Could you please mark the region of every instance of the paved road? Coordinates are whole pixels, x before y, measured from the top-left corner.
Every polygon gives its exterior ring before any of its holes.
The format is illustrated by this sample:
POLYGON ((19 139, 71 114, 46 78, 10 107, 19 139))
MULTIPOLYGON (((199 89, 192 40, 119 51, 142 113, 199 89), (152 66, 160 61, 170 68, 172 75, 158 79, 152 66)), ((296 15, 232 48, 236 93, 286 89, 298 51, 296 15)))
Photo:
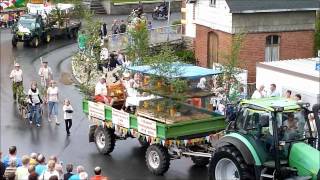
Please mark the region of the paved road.
MULTIPOLYGON (((10 145, 17 145, 19 155, 26 154, 32 152, 39 152, 43 153, 47 156, 54 154, 59 156, 62 161, 72 163, 75 165, 83 164, 90 174, 94 166, 101 166, 104 174, 108 176, 113 180, 161 180, 165 179, 186 180, 202 180, 207 179, 207 168, 198 168, 192 165, 191 160, 183 158, 184 159, 172 161, 169 171, 163 176, 159 177, 153 176, 148 170, 146 166, 144 157, 145 151, 140 146, 137 140, 133 139, 129 139, 125 141, 117 141, 115 150, 108 156, 104 156, 98 153, 94 144, 89 144, 87 133, 89 124, 85 116, 81 111, 81 102, 82 96, 76 88, 72 85, 63 84, 60 80, 62 73, 71 75, 70 62, 66 60, 71 56, 76 49, 76 43, 65 40, 56 40, 48 45, 42 46, 36 49, 28 47, 24 47, 20 44, 16 49, 12 49, 11 44, 11 36, 9 30, 1 31, 1 79, 0 87, 1 91, 0 96, 1 101, 0 108, 0 120, 1 129, 0 133, 1 137, 0 148, 5 155, 10 145), (43 119, 42 128, 37 128, 20 119, 18 115, 14 104, 12 101, 11 84, 8 75, 13 65, 13 59, 16 58, 21 65, 24 71, 24 84, 27 89, 31 80, 39 80, 36 73, 40 64, 39 57, 42 56, 48 61, 54 72, 54 78, 60 81, 58 85, 61 92, 61 101, 65 98, 70 98, 76 113, 75 113, 70 137, 66 136, 64 124, 57 126, 53 123, 49 123, 46 118, 43 119)), ((58 118, 62 118, 61 112, 58 118)))

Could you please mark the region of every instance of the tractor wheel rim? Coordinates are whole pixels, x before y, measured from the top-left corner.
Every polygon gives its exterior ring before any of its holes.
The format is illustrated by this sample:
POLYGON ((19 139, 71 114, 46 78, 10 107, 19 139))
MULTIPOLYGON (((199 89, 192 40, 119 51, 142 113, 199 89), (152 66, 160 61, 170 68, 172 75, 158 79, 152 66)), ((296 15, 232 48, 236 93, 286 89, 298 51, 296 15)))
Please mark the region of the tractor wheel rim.
POLYGON ((50 35, 47 35, 46 40, 48 43, 50 40, 50 35))
POLYGON ((103 149, 104 148, 106 143, 105 142, 105 136, 103 132, 101 130, 97 135, 96 139, 97 147, 98 145, 99 149, 103 149))
POLYGON ((240 175, 239 171, 237 167, 232 160, 225 158, 224 158, 220 160, 219 161, 216 166, 215 171, 215 179, 220 180, 224 179, 233 180, 240 180, 240 175))
POLYGON ((35 42, 35 46, 38 46, 38 39, 36 37, 35 42))
POLYGON ((159 154, 155 151, 150 151, 148 158, 149 164, 153 169, 157 169, 159 167, 160 163, 160 158, 159 154))

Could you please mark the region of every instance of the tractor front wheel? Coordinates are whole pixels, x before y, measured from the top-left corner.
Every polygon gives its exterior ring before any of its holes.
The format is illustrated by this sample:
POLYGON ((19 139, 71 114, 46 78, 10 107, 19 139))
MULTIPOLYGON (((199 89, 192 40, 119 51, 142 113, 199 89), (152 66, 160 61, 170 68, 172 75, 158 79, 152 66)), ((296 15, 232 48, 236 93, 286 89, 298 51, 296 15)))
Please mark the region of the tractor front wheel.
POLYGON ((34 37, 32 40, 32 45, 34 48, 38 47, 40 43, 40 39, 38 37, 34 37))
POLYGON ((95 143, 99 152, 106 155, 110 153, 114 150, 115 144, 115 135, 113 130, 109 128, 106 129, 101 127, 97 127, 97 128, 95 131, 94 137, 95 139, 95 143))
POLYGON ((146 153, 146 163, 149 170, 155 175, 162 175, 169 169, 170 163, 170 157, 166 148, 158 144, 153 144, 148 147, 146 153))
POLYGON ((198 157, 192 156, 191 159, 195 165, 196 166, 202 167, 203 166, 207 166, 205 165, 209 164, 209 158, 205 157, 198 157))
POLYGON ((235 148, 233 147, 226 146, 224 147, 218 148, 218 150, 212 156, 209 168, 209 179, 212 180, 221 180, 228 179, 237 180, 248 179, 252 179, 252 177, 249 169, 242 156, 239 151, 235 148))
POLYGON ((46 34, 45 37, 45 41, 46 43, 50 43, 51 39, 51 35, 50 34, 46 34))

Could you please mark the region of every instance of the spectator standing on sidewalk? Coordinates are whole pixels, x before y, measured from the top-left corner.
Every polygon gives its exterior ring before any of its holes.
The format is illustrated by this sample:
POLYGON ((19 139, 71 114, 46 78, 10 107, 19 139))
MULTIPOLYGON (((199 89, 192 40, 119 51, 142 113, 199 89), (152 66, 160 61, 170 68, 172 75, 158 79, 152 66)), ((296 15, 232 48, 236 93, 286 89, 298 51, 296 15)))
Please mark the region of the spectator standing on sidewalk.
POLYGON ((31 88, 29 89, 28 94, 29 98, 28 101, 30 108, 30 114, 29 121, 31 125, 33 122, 33 116, 35 116, 35 122, 37 127, 38 127, 42 126, 39 124, 41 123, 40 120, 41 117, 40 113, 41 109, 40 105, 42 104, 42 100, 39 93, 39 89, 37 88, 37 84, 34 80, 31 84, 31 88))
POLYGON ((40 177, 41 180, 47 180, 52 176, 57 176, 59 180, 59 172, 55 170, 55 162, 53 160, 49 160, 47 168, 48 168, 40 177))
POLYGON ((21 89, 23 90, 23 73, 21 69, 20 70, 20 65, 17 63, 15 63, 14 68, 11 72, 9 77, 12 81, 12 85, 13 97, 14 101, 16 101, 18 90, 21 89))
POLYGON ((41 85, 45 88, 47 88, 49 84, 49 83, 52 79, 53 78, 53 74, 51 69, 48 65, 48 62, 44 61, 43 63, 42 61, 42 66, 40 68, 38 73, 40 77, 41 81, 41 85))
POLYGON ((90 180, 108 180, 108 178, 104 176, 100 175, 102 174, 102 171, 100 167, 98 166, 99 167, 95 167, 94 172, 95 175, 90 178, 90 180))
POLYGON ((67 163, 66 168, 67 173, 64 174, 64 176, 63 180, 69 180, 69 178, 73 175, 75 175, 71 172, 73 172, 73 165, 72 164, 68 164, 67 163))
POLYGON ((62 179, 63 175, 63 171, 62 162, 58 162, 58 158, 55 156, 51 156, 50 159, 51 160, 55 162, 55 170, 59 173, 59 177, 61 177, 62 179))
POLYGON ((76 169, 77 173, 73 175, 68 179, 71 180, 80 180, 80 173, 86 172, 84 171, 84 167, 80 165, 79 167, 78 165, 76 169))
POLYGON ((22 159, 22 166, 18 167, 15 174, 15 178, 18 180, 28 179, 29 173, 28 168, 30 160, 29 156, 23 156, 22 159))
POLYGON ((263 98, 267 95, 266 94, 264 90, 265 86, 264 88, 264 85, 260 85, 262 86, 259 86, 259 88, 255 90, 251 98, 254 99, 263 98))
POLYGON ((119 27, 120 33, 125 33, 126 31, 127 26, 124 20, 121 20, 120 29, 119 27))
POLYGON ((66 130, 68 137, 70 134, 70 129, 72 126, 72 117, 73 109, 71 105, 69 100, 67 99, 65 99, 63 108, 64 114, 64 118, 65 122, 66 130))
POLYGON ((56 125, 59 125, 60 123, 57 117, 58 117, 58 106, 59 90, 57 86, 56 87, 56 82, 53 80, 51 80, 49 86, 47 90, 47 94, 48 110, 48 120, 50 123, 52 119, 54 119, 56 123, 56 125))
POLYGON ((38 163, 35 168, 35 172, 36 172, 38 176, 40 176, 47 170, 47 166, 45 162, 45 156, 41 154, 39 154, 37 158, 38 163))
POLYGON ((107 36, 107 24, 105 23, 103 23, 101 27, 101 39, 105 39, 107 36))
POLYGON ((15 173, 17 169, 16 161, 15 160, 11 160, 9 163, 9 165, 5 170, 4 175, 4 179, 15 179, 15 173))
MULTIPOLYGON (((5 167, 4 163, 0 161, 0 180, 4 179, 4 173, 6 168, 5 167)), ((2 152, 0 152, 0 159, 2 159, 2 152)))
POLYGON ((22 164, 21 160, 17 155, 17 150, 16 146, 12 146, 10 147, 9 148, 9 155, 5 156, 3 160, 3 162, 6 168, 7 166, 8 168, 10 161, 12 161, 12 160, 16 162, 16 167, 22 166, 22 164))
POLYGON ((114 42, 117 38, 117 34, 119 34, 120 30, 120 28, 118 24, 118 22, 119 21, 115 20, 114 21, 111 28, 112 34, 112 39, 114 42))
POLYGON ((271 84, 270 87, 270 91, 268 95, 268 97, 279 97, 280 95, 281 94, 277 91, 276 86, 276 84, 271 84))

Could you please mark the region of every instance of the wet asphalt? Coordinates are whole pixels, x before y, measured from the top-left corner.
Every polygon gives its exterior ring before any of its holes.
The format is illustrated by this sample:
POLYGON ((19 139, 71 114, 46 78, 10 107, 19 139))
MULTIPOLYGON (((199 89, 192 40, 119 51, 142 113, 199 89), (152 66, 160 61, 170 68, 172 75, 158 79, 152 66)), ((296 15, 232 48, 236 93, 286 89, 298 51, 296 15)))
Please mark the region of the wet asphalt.
MULTIPOLYGON (((149 172, 145 163, 145 149, 141 148, 136 139, 129 139, 122 141, 117 141, 115 149, 111 154, 107 156, 99 154, 94 144, 88 142, 88 137, 89 123, 85 115, 82 111, 81 104, 83 95, 79 91, 74 84, 65 84, 62 80, 62 74, 68 77, 72 78, 71 72, 70 57, 77 51, 77 47, 74 41, 60 38, 54 40, 49 44, 42 45, 37 48, 25 47, 20 43, 17 48, 12 48, 11 43, 11 35, 9 30, 1 30, 1 56, 0 107, 0 149, 5 155, 9 146, 16 145, 18 149, 19 156, 33 152, 42 153, 47 157, 51 155, 57 155, 60 160, 63 164, 70 163, 77 165, 83 165, 90 176, 95 166, 101 166, 104 174, 112 180, 207 180, 207 168, 193 166, 192 160, 185 158, 172 161, 168 172, 163 176, 154 176, 149 172), (53 122, 48 123, 46 113, 46 107, 44 107, 44 115, 42 119, 42 125, 39 129, 20 117, 15 104, 12 99, 11 82, 8 76, 13 66, 14 61, 20 63, 24 74, 24 86, 26 91, 30 86, 30 82, 33 80, 40 82, 37 73, 40 66, 40 56, 45 60, 49 62, 49 66, 53 69, 54 79, 58 81, 58 86, 60 91, 59 116, 62 125, 58 126, 53 122), (70 99, 75 112, 73 116, 73 125, 71 129, 71 136, 66 136, 65 127, 63 120, 62 107, 62 103, 65 98, 70 99)), ((156 26, 166 22, 156 22, 156 26)), ((112 19, 111 16, 104 19, 112 19)))

